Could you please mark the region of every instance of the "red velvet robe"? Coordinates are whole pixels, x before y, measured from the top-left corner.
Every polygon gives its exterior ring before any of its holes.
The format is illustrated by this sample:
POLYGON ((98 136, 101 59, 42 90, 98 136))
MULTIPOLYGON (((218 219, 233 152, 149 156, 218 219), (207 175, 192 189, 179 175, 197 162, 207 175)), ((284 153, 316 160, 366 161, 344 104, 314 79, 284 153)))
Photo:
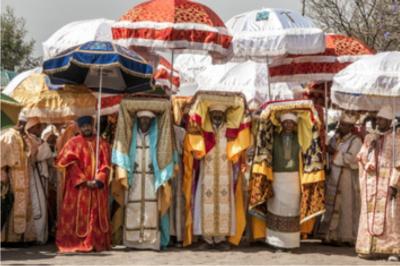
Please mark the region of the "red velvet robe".
POLYGON ((99 172, 94 176, 95 168, 96 138, 85 138, 80 135, 69 140, 60 152, 57 159, 57 166, 65 169, 65 184, 64 197, 59 217, 56 238, 56 244, 60 252, 74 252, 78 251, 83 252, 108 250, 111 246, 111 230, 109 218, 108 203, 109 188, 108 187, 108 174, 110 167, 110 148, 107 142, 100 140, 99 163, 99 172), (101 181, 104 185, 103 188, 96 188, 92 189, 86 186, 85 182, 94 179, 101 181))

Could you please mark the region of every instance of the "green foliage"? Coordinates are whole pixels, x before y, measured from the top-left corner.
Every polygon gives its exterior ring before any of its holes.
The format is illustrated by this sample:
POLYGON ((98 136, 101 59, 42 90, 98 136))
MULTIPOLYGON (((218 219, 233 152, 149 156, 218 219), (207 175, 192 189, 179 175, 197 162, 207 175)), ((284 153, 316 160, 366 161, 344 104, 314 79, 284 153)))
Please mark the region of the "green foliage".
POLYGON ((27 32, 25 28, 25 21, 23 18, 19 18, 15 16, 14 11, 11 7, 7 6, 3 13, 1 15, 1 69, 15 70, 15 68, 21 68, 29 59, 33 49, 34 44, 34 40, 25 41, 26 34, 27 32))

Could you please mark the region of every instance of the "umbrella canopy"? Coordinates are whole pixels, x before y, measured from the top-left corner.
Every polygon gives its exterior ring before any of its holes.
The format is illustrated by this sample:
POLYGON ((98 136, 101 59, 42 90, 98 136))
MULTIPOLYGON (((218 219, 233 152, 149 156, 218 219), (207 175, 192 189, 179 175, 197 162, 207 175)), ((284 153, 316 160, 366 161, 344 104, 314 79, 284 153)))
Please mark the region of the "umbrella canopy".
POLYGON ((210 56, 195 54, 182 54, 177 56, 175 61, 174 61, 176 69, 179 71, 180 77, 180 85, 178 95, 183 96, 193 96, 197 90, 198 86, 196 79, 197 76, 204 71, 212 64, 212 59, 210 56))
POLYGON ((262 103, 269 100, 274 100, 295 99, 295 90, 299 90, 302 91, 302 87, 298 84, 279 83, 271 86, 271 97, 268 97, 268 76, 264 73, 268 72, 266 64, 257 63, 252 61, 248 61, 243 63, 229 63, 222 65, 210 65, 202 72, 197 75, 196 80, 198 85, 197 90, 225 91, 240 92, 244 94, 249 105, 253 109, 255 109, 262 103))
MULTIPOLYGON (((92 19, 72 22, 64 26, 51 35, 43 44, 43 51, 45 60, 56 57, 67 50, 75 48, 85 43, 92 41, 109 42, 113 42, 111 27, 114 21, 112 20, 100 18, 98 19, 92 19)), ((151 62, 149 57, 147 60, 152 63, 155 72, 153 76, 156 86, 159 86, 165 89, 169 92, 174 93, 178 90, 179 84, 179 74, 176 70, 172 71, 173 76, 172 79, 172 88, 170 88, 170 83, 165 81, 170 80, 171 68, 169 62, 163 57, 161 55, 159 61, 151 62)))
POLYGON ((322 81, 331 81, 334 75, 350 64, 360 59, 373 55, 375 52, 362 42, 354 38, 338 34, 329 34, 325 36, 326 50, 322 53, 310 55, 295 55, 274 59, 269 66, 271 82, 299 82, 322 81))
POLYGON ((226 24, 233 36, 232 45, 233 47, 234 59, 238 61, 245 61, 249 59, 265 63, 267 57, 294 54, 310 54, 323 52, 325 48, 324 35, 323 31, 314 25, 311 19, 303 16, 297 12, 285 9, 267 8, 255 10, 237 15, 230 19, 226 24))
POLYGON ((383 52, 367 58, 364 58, 350 65, 334 76, 331 91, 332 102, 341 108, 349 110, 370 111, 378 111, 383 105, 390 105, 395 108, 400 105, 400 52, 383 52))
POLYGON ((140 56, 136 53, 120 46, 107 42, 90 41, 60 55, 43 62, 43 71, 48 74, 53 84, 84 84, 88 87, 95 89, 100 87, 104 92, 115 93, 122 93, 126 92, 131 93, 145 91, 150 89, 150 82, 153 72, 153 68, 140 56))
POLYGON ((100 18, 98 19, 94 19, 71 22, 71 23, 65 25, 58 30, 54 33, 42 44, 43 48, 43 56, 44 60, 46 60, 57 56, 66 50, 77 46, 90 41, 112 41, 111 25, 114 21, 106 19, 100 18))
POLYGON ((210 54, 215 58, 224 57, 230 53, 231 37, 225 25, 218 15, 206 6, 192 1, 184 0, 152 0, 140 4, 127 11, 113 26, 112 31, 113 38, 119 45, 142 47, 148 50, 154 49, 161 50, 175 50, 182 52, 202 51, 210 54))
POLYGON ((19 112, 20 112, 23 106, 20 104, 14 99, 8 96, 1 92, 0 97, 1 119, 1 129, 2 129, 14 126, 18 121, 19 112))
POLYGON ((22 111, 26 117, 38 117, 43 123, 62 123, 80 116, 87 115, 92 115, 95 113, 96 99, 89 89, 83 86, 72 86, 68 85, 64 86, 53 86, 51 85, 48 77, 44 74, 39 74, 33 73, 12 89, 9 89, 9 96, 13 97, 21 103, 24 107, 22 111))

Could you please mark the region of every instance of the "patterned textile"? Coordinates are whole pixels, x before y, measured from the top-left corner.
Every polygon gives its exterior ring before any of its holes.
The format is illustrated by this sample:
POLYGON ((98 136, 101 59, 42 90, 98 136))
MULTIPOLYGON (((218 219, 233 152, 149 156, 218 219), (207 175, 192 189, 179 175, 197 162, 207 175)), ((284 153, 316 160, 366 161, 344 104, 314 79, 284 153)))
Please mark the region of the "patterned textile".
POLYGON ((256 146, 252 169, 252 177, 250 181, 250 198, 249 207, 250 211, 261 217, 266 217, 265 208, 259 206, 265 204, 269 197, 272 197, 271 186, 267 180, 273 182, 272 151, 273 147, 273 132, 282 130, 278 118, 281 113, 289 111, 296 113, 299 119, 297 127, 298 140, 301 148, 300 165, 299 171, 301 178, 302 191, 301 198, 300 218, 302 223, 312 218, 317 215, 322 214, 324 210, 324 177, 325 179, 323 160, 320 144, 319 131, 321 124, 318 118, 318 115, 311 101, 293 101, 274 102, 270 104, 262 111, 258 125, 258 130, 256 138, 256 146))
POLYGON ((266 221, 269 228, 276 231, 285 232, 299 232, 300 230, 300 226, 299 221, 300 217, 299 216, 293 217, 289 217, 276 215, 270 212, 268 212, 266 221))
POLYGON ((172 104, 174 119, 174 121, 176 125, 181 125, 183 119, 185 114, 186 114, 185 109, 188 109, 189 105, 191 101, 192 97, 188 96, 174 96, 171 98, 172 104))
POLYGON ((183 0, 154 0, 142 3, 129 10, 113 26, 112 31, 113 39, 121 45, 130 46, 155 47, 171 49, 175 48, 191 50, 197 50, 208 51, 213 55, 225 55, 229 52, 232 37, 226 28, 223 21, 212 10, 205 6, 195 2, 183 0))
POLYGON ((143 110, 151 111, 158 114, 158 134, 163 137, 157 139, 157 162, 160 170, 164 169, 173 162, 173 147, 174 143, 173 136, 172 127, 171 106, 169 100, 161 98, 147 97, 134 97, 130 98, 126 98, 121 101, 120 109, 112 154, 112 162, 119 166, 127 172, 128 176, 132 176, 133 168, 129 158, 132 136, 137 112, 143 110))
MULTIPOLYGON (((193 228, 193 215, 192 211, 193 199, 193 189, 195 181, 196 171, 195 166, 197 161, 207 158, 206 154, 212 150, 216 143, 216 138, 209 119, 208 112, 208 107, 212 104, 221 104, 227 106, 227 121, 225 121, 226 132, 225 137, 227 138, 226 145, 226 151, 227 161, 241 164, 240 169, 245 169, 245 160, 240 160, 242 156, 250 146, 252 141, 250 130, 251 125, 249 118, 245 113, 246 108, 244 99, 240 94, 234 93, 198 92, 194 97, 190 112, 191 120, 184 142, 183 156, 184 172, 183 183, 182 188, 185 200, 185 221, 184 246, 192 244, 193 228)), ((236 229, 235 235, 228 240, 233 244, 238 244, 243 233, 246 221, 244 216, 240 209, 243 205, 236 199, 243 198, 242 193, 236 189, 235 197, 236 229)), ((236 186, 242 183, 237 181, 236 186)), ((242 178, 242 174, 239 174, 239 178, 242 178)))
POLYGON ((28 160, 23 139, 20 133, 13 128, 10 128, 2 131, 0 136, 1 152, 1 168, 5 167, 9 167, 8 176, 10 183, 11 191, 13 195, 14 199, 11 212, 6 223, 2 229, 1 238, 1 242, 25 242, 34 241, 36 237, 34 229, 31 207, 30 184, 30 178, 28 170, 28 160))
POLYGON ((216 142, 216 141, 208 111, 210 106, 219 105, 227 107, 226 116, 226 137, 232 139, 237 138, 240 132, 251 127, 251 119, 249 113, 246 111, 247 107, 243 94, 232 92, 200 91, 195 94, 192 100, 189 113, 189 121, 188 130, 189 132, 198 133, 202 132, 205 142, 205 151, 206 153, 212 149, 216 142))
POLYGON ((360 164, 361 209, 359 227, 356 248, 356 252, 360 254, 395 254, 400 255, 400 197, 398 196, 394 199, 390 199, 388 192, 388 187, 392 186, 400 190, 400 131, 397 131, 395 137, 391 131, 381 135, 377 135, 371 134, 366 137, 358 157, 360 164), (377 171, 366 171, 371 166, 375 167, 377 171), (376 142, 376 148, 371 147, 372 140, 376 142), (393 160, 393 145, 394 143, 395 158, 393 160))
POLYGON ((231 162, 227 160, 226 149, 226 144, 227 140, 223 136, 225 132, 226 128, 220 128, 217 132, 217 143, 214 147, 205 157, 201 163, 200 178, 198 186, 196 196, 194 211, 199 212, 200 220, 198 223, 200 228, 196 228, 196 214, 195 217, 195 234, 200 234, 204 236, 228 236, 232 234, 233 226, 233 208, 234 204, 233 193, 233 179, 232 166, 231 162))
POLYGON ((69 140, 60 152, 57 159, 57 166, 64 169, 66 175, 65 182, 65 194, 58 220, 58 225, 56 237, 56 245, 61 252, 74 252, 79 251, 83 252, 108 250, 111 246, 111 234, 108 213, 108 197, 109 193, 108 184, 108 172, 110 169, 110 149, 108 143, 101 139, 99 149, 99 163, 98 172, 95 174, 95 153, 96 141, 95 137, 89 138, 85 138, 80 135, 69 140), (92 189, 86 186, 85 182, 90 180, 98 180, 103 184, 103 188, 96 188, 92 189))
POLYGON ((332 80, 334 75, 355 61, 367 56, 373 55, 375 52, 359 40, 344 35, 334 34, 327 34, 325 37, 326 47, 325 52, 319 54, 307 55, 293 55, 280 59, 274 60, 269 69, 272 82, 307 82, 313 80, 327 81, 332 80))
POLYGON ((150 138, 149 134, 143 134, 139 133, 135 143, 137 155, 132 160, 135 165, 134 176, 135 176, 133 184, 129 188, 125 198, 124 240, 123 244, 128 247, 133 247, 141 249, 146 249, 148 248, 158 250, 160 249, 159 212, 157 192, 155 185, 153 168, 151 162, 151 157, 150 138))
POLYGON ((33 74, 24 80, 12 91, 11 96, 24 105, 22 112, 28 117, 37 117, 44 123, 64 123, 77 117, 87 115, 91 115, 95 112, 96 98, 92 93, 89 88, 82 86, 65 85, 63 88, 58 88, 57 90, 51 89, 49 85, 48 76, 44 74, 33 74))
POLYGON ((360 208, 360 198, 357 155, 362 145, 362 140, 352 133, 341 138, 332 137, 330 145, 336 149, 329 177, 326 182, 325 195, 325 203, 326 211, 319 226, 317 233, 327 241, 337 241, 350 243, 354 244, 357 238, 358 224, 360 208))

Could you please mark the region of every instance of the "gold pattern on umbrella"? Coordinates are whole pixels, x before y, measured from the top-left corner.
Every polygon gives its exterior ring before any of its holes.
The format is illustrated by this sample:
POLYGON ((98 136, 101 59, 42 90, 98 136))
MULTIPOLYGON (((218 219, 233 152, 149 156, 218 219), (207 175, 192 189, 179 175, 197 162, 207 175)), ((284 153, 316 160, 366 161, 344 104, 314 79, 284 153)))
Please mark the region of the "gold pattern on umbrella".
POLYGON ((87 115, 92 115, 95 113, 96 103, 96 97, 91 93, 90 89, 84 86, 77 86, 67 85, 52 89, 48 77, 44 74, 33 74, 24 80, 12 91, 11 96, 25 106, 22 111, 26 117, 37 117, 44 123, 62 123, 80 116, 87 115))

